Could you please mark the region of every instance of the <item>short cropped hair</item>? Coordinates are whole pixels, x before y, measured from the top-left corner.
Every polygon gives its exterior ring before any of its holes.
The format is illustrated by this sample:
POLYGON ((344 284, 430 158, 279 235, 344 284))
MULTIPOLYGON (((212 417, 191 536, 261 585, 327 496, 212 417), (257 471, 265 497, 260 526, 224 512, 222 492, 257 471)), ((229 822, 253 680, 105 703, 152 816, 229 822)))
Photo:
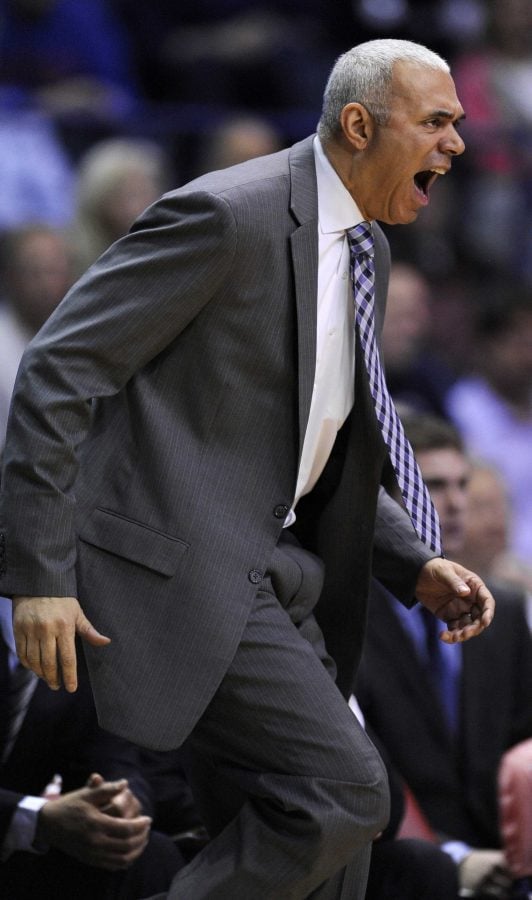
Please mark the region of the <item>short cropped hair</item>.
POLYGON ((340 114, 345 105, 351 102, 359 102, 367 109, 379 125, 385 125, 389 119, 391 90, 393 67, 396 62, 405 61, 424 67, 449 73, 450 69, 448 63, 438 54, 422 45, 407 40, 391 39, 376 39, 356 46, 339 57, 332 70, 325 89, 321 116, 318 126, 318 134, 323 143, 340 133, 340 114))
POLYGON ((401 417, 405 433, 413 449, 415 454, 428 451, 453 449, 460 453, 465 454, 464 441, 458 429, 448 421, 440 417, 426 413, 405 412, 401 417))

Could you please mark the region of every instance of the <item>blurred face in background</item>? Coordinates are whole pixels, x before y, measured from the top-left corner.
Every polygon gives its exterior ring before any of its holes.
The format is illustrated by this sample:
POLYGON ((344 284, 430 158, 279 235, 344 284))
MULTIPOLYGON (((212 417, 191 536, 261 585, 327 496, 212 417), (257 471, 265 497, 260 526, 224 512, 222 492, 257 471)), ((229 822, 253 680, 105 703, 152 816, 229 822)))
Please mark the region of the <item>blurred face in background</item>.
POLYGON ((517 311, 511 324, 498 334, 485 341, 482 348, 484 369, 490 381, 500 393, 511 401, 515 399, 516 403, 523 400, 528 404, 532 390, 532 309, 528 311, 524 310, 517 311))
POLYGON ((466 522, 464 552, 464 559, 478 560, 478 567, 482 571, 488 570, 495 559, 507 550, 509 506, 505 488, 501 478, 494 470, 479 465, 472 468, 469 486, 469 509, 466 522))
POLYGON ((440 519, 442 538, 445 553, 452 559, 462 553, 465 538, 466 520, 468 509, 468 488, 470 476, 470 464, 465 455, 456 449, 451 447, 439 449, 416 451, 416 457, 422 474, 440 519))
POLYGON ((70 254, 66 240, 61 234, 45 228, 23 231, 12 244, 10 258, 6 266, 5 277, 6 294, 12 306, 21 320, 31 332, 36 332, 41 327, 70 287, 72 283, 72 268, 70 254))
POLYGON ((150 205, 160 197, 162 188, 160 182, 149 172, 140 168, 131 168, 124 170, 122 176, 117 180, 101 203, 100 216, 104 225, 109 232, 112 240, 125 235, 137 217, 150 205))
POLYGON ((407 264, 399 263, 392 266, 388 294, 386 313, 382 335, 382 351, 387 371, 400 371, 408 367, 416 357, 426 338, 431 324, 431 316, 429 304, 430 293, 427 281, 414 267, 407 264))

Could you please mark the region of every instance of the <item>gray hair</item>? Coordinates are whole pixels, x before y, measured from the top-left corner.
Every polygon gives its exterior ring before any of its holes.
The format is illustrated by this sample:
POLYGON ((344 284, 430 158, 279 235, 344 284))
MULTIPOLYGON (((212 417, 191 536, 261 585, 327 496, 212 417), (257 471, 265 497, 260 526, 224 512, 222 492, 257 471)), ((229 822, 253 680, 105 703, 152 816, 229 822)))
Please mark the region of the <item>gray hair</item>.
POLYGON ((380 126, 386 124, 390 114, 390 99, 393 67, 396 62, 403 61, 449 73, 450 69, 446 61, 433 51, 422 45, 407 40, 391 39, 376 39, 356 46, 339 57, 332 70, 325 88, 321 118, 318 124, 318 134, 323 143, 332 138, 340 131, 340 115, 344 106, 351 102, 362 103, 380 126))

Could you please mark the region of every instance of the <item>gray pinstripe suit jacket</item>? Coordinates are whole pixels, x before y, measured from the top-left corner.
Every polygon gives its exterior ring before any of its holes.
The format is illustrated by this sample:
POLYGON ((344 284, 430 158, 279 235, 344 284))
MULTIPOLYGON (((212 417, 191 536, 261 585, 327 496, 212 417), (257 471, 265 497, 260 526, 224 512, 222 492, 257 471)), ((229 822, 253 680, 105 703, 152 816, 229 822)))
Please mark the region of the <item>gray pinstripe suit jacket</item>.
MULTIPOLYGON (((5 456, 0 526, 4 544, 0 592, 77 597, 95 626, 113 639, 110 647, 87 652, 101 725, 134 741, 161 748, 179 745, 207 705, 236 650, 257 585, 266 569, 294 493, 298 459, 310 406, 315 360, 317 265, 317 200, 311 137, 288 150, 201 178, 165 196, 145 212, 128 235, 112 247, 77 283, 27 350, 18 377, 5 456)), ((313 499, 302 505, 298 523, 305 540, 326 561, 327 577, 319 613, 344 686, 349 687, 363 634, 373 532, 377 575, 408 603, 419 568, 431 554, 419 543, 405 514, 378 489, 386 456, 368 398, 364 374, 358 371, 352 420, 313 499)), ((389 261, 386 240, 377 228, 376 248, 378 329, 382 326, 389 261)))

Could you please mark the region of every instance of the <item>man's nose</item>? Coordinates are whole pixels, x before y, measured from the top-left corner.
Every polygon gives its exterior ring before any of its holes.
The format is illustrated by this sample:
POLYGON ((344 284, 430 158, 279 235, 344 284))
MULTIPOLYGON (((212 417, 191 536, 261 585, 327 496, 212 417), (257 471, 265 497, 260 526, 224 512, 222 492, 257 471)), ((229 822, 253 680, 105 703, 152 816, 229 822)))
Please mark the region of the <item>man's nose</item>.
POLYGON ((458 131, 451 123, 443 139, 441 148, 443 152, 454 155, 461 155, 465 149, 465 143, 458 131))

